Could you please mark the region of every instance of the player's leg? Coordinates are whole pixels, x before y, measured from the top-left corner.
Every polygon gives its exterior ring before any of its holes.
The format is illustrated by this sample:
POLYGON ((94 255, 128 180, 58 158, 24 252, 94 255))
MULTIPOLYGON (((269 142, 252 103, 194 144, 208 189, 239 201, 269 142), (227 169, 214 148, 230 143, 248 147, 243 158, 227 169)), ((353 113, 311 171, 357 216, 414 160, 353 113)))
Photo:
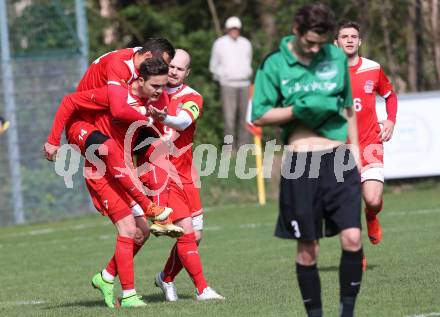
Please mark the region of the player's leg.
MULTIPOLYGON (((116 182, 104 177, 100 179, 86 179, 87 186, 92 196, 92 200, 99 211, 103 214, 108 216, 114 224, 118 232, 115 250, 113 257, 116 269, 113 277, 118 274, 123 293, 121 306, 128 307, 145 305, 136 294, 134 286, 134 265, 133 261, 135 245, 134 241, 137 229, 136 222, 129 205, 121 194, 123 190, 116 182)), ((108 307, 112 307, 113 301, 113 283, 112 279, 102 273, 97 273, 92 280, 92 285, 100 290, 108 307)))
MULTIPOLYGON (((116 142, 100 132, 94 125, 84 121, 78 120, 66 126, 66 136, 69 144, 74 144, 78 146, 82 155, 85 155, 90 146, 95 144, 104 147, 97 151, 105 151, 106 155, 99 156, 106 165, 108 171, 112 176, 133 198, 141 207, 146 213, 148 217, 154 217, 158 215, 163 216, 163 217, 171 212, 164 207, 158 207, 152 204, 148 197, 141 192, 135 185, 129 176, 125 175, 124 177, 121 177, 121 172, 117 167, 124 169, 126 168, 122 152, 117 146, 116 142)), ((96 146, 92 149, 97 150, 96 146)))
POLYGON ((382 236, 382 229, 379 222, 378 217, 378 213, 382 210, 383 204, 383 172, 383 168, 371 168, 362 174, 364 179, 362 186, 362 193, 365 204, 365 212, 367 223, 368 235, 371 243, 376 244, 380 243, 382 236))
MULTIPOLYGON (((139 205, 134 205, 136 206, 131 207, 132 213, 134 217, 136 224, 136 233, 134 237, 133 256, 136 256, 149 237, 150 233, 148 222, 144 215, 142 210, 139 205)), ((101 273, 104 279, 107 281, 113 282, 118 273, 117 272, 115 257, 113 257, 108 263, 105 269, 103 269, 101 273)))
POLYGON ((296 267, 297 278, 303 301, 308 317, 318 317, 322 316, 321 286, 316 260, 319 252, 319 244, 317 240, 311 241, 307 241, 299 240, 297 248, 296 267))
MULTIPOLYGON (((158 206, 167 206, 168 198, 168 186, 169 176, 167 172, 155 164, 149 163, 145 153, 138 158, 138 166, 142 166, 146 169, 147 165, 150 169, 149 171, 145 171, 141 170, 139 178, 145 187, 151 191, 150 199, 158 206)), ((171 220, 169 219, 163 221, 154 221, 150 228, 152 234, 157 237, 162 236, 168 236, 172 238, 176 238, 181 236, 184 234, 183 229, 173 224, 171 220)))
MULTIPOLYGON (((187 186, 180 189, 176 183, 170 183, 169 190, 168 205, 176 208, 176 213, 171 216, 174 224, 184 229, 184 235, 178 238, 175 245, 171 251, 170 256, 164 268, 163 272, 159 273, 156 279, 156 283, 160 288, 162 280, 168 286, 173 286, 175 277, 180 271, 182 267, 186 269, 192 280, 197 290, 197 300, 224 299, 224 297, 220 295, 208 286, 204 276, 193 223, 191 203, 187 195, 187 190, 191 191, 192 186, 187 186)), ((169 300, 165 290, 161 287, 164 290, 167 300, 169 300)), ((201 230, 200 223, 197 229, 201 230)), ((197 209, 201 209, 200 205, 197 209)))
POLYGON ((340 292, 340 317, 352 317, 354 313, 355 302, 360 289, 363 271, 362 266, 363 252, 361 238, 361 230, 358 228, 349 228, 351 229, 346 229, 341 232, 340 237, 342 252, 339 270, 340 292))
MULTIPOLYGON (((362 277, 362 261, 363 253, 361 237, 361 198, 362 200, 360 176, 356 166, 348 170, 343 166, 345 162, 338 162, 335 155, 335 162, 334 170, 329 171, 330 174, 326 173, 326 177, 323 177, 322 182, 327 188, 326 192, 327 198, 326 202, 328 209, 326 213, 326 232, 330 235, 339 233, 342 250, 339 269, 340 293, 340 317, 352 317, 354 313, 355 303, 361 285, 362 277), (338 182, 335 176, 335 172, 339 174, 343 172, 343 182, 338 182)), ((344 161, 353 159, 351 154, 345 156, 344 161)))

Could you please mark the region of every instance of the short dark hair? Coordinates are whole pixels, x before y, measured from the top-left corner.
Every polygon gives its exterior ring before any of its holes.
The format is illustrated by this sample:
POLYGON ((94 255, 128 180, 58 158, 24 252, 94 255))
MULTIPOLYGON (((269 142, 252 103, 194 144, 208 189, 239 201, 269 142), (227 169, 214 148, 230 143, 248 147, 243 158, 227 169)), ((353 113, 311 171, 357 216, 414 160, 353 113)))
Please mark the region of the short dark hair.
POLYGON ((175 50, 173 46, 167 39, 163 38, 148 38, 139 52, 141 54, 148 52, 148 51, 152 53, 153 56, 158 57, 162 57, 163 53, 167 53, 170 57, 171 59, 173 58, 175 54, 175 50))
POLYGON ((309 31, 315 32, 321 35, 324 34, 333 32, 335 25, 334 19, 335 19, 333 11, 327 6, 321 3, 313 3, 304 6, 299 9, 296 14, 294 18, 294 24, 298 31, 300 35, 303 35, 309 31))
POLYGON ((148 80, 151 76, 166 75, 168 74, 168 66, 165 62, 162 57, 154 57, 145 60, 140 64, 140 68, 139 71, 140 75, 144 80, 148 80))
POLYGON ((344 20, 339 23, 338 24, 336 29, 335 38, 336 39, 338 38, 340 30, 347 28, 353 28, 357 30, 359 34, 359 38, 360 36, 360 26, 357 22, 349 20, 344 20))

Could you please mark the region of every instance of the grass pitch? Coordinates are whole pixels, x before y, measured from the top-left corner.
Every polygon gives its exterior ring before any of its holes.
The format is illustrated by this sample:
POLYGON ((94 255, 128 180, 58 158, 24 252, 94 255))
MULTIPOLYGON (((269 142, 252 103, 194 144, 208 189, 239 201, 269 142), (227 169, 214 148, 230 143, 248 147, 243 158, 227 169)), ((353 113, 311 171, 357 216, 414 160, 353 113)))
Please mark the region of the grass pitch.
MULTIPOLYGON (((306 316, 297 286, 294 265, 295 242, 273 238, 274 225, 277 214, 277 203, 270 203, 263 208, 255 205, 227 206, 210 209, 205 215, 205 237, 200 249, 208 283, 228 299, 223 302, 195 302, 193 286, 184 270, 175 281, 181 301, 173 303, 163 303, 161 291, 153 286, 154 275, 162 268, 173 243, 172 239, 152 237, 135 261, 137 290, 149 304, 149 308, 112 310, 105 308, 99 293, 90 287, 91 277, 104 267, 113 252, 115 230, 107 219, 98 215, 44 224, 4 228, 0 229, 0 317, 25 316, 192 316, 306 316)), ((385 209, 380 217, 384 230, 383 242, 377 246, 371 246, 364 232, 364 243, 368 264, 357 305, 357 316, 386 317, 440 316, 440 187, 432 184, 426 187, 385 194, 385 209)), ((337 316, 339 287, 337 278, 340 253, 338 238, 322 239, 319 263, 325 316, 337 316)))

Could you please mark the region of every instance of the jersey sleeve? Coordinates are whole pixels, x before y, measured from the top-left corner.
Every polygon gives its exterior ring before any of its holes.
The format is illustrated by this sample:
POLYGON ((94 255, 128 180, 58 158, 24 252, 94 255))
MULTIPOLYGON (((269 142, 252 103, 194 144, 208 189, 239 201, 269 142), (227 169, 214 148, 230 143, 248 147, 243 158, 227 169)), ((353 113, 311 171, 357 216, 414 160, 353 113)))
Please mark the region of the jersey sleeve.
POLYGON ((384 98, 386 98, 390 95, 393 90, 393 88, 391 84, 382 67, 381 67, 379 72, 378 85, 377 90, 380 95, 384 98))
POLYGON ((185 98, 181 109, 186 112, 188 113, 192 120, 192 121, 196 121, 200 116, 203 104, 203 99, 201 95, 192 94, 187 98, 185 98))
POLYGON ((281 93, 279 85, 279 81, 277 79, 274 71, 269 63, 269 60, 265 60, 262 65, 257 72, 256 75, 254 87, 254 92, 252 102, 252 112, 251 116, 253 121, 258 119, 271 109, 278 106, 281 100, 281 93))
POLYGON ((108 106, 103 98, 102 90, 102 89, 97 89, 69 94, 64 97, 59 106, 52 125, 47 141, 53 145, 60 145, 61 136, 66 124, 77 111, 84 110, 98 111, 107 109, 108 106))
POLYGON ((144 121, 146 120, 146 117, 135 110, 127 103, 128 93, 128 87, 115 83, 111 83, 107 86, 108 90, 108 96, 111 115, 115 119, 129 123, 131 123, 139 120, 144 121))
POLYGON ((113 83, 117 83, 124 84, 126 85, 131 78, 132 76, 128 67, 122 60, 115 58, 108 62, 106 66, 107 84, 113 83))
POLYGON ((353 101, 351 85, 349 71, 348 65, 348 61, 349 60, 345 59, 345 67, 344 84, 344 88, 342 92, 342 97, 344 100, 344 106, 345 108, 349 108, 353 106, 353 101))

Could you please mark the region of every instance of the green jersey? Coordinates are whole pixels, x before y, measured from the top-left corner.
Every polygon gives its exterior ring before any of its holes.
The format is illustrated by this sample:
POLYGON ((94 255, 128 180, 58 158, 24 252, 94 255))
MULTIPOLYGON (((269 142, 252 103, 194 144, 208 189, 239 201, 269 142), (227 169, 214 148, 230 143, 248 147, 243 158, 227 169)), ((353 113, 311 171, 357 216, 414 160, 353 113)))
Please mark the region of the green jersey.
POLYGON ((269 55, 263 62, 256 74, 252 110, 252 120, 258 119, 271 109, 275 107, 283 107, 294 106, 295 120, 283 126, 282 138, 286 143, 290 134, 295 128, 299 120, 317 133, 327 138, 345 142, 347 138, 347 121, 343 113, 344 108, 353 106, 347 60, 346 56, 339 48, 327 43, 314 57, 309 66, 301 64, 288 48, 288 43, 296 38, 292 35, 283 38, 277 51, 269 55))

